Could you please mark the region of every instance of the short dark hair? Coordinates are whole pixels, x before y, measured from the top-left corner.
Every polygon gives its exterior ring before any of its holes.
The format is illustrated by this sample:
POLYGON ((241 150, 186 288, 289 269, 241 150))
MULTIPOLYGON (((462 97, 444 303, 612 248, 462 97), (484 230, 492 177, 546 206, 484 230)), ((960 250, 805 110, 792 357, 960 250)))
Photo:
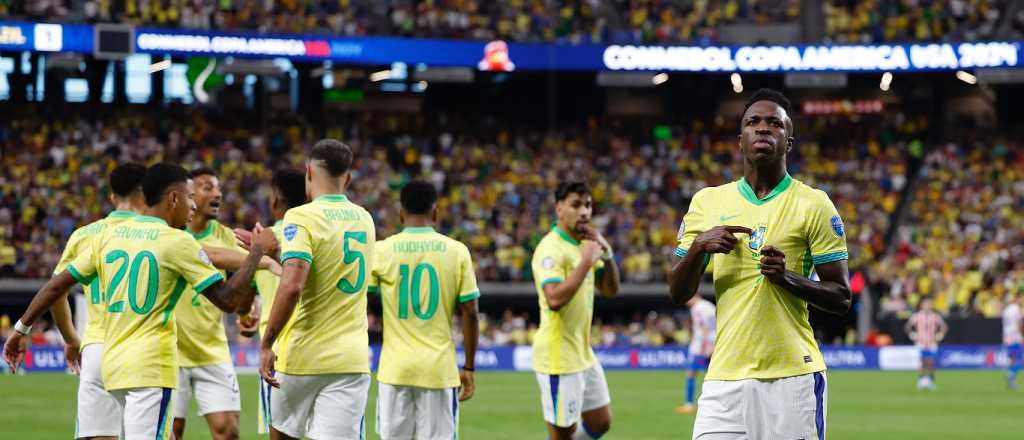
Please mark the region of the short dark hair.
POLYGON ((333 177, 338 177, 349 171, 353 160, 353 154, 350 147, 340 141, 333 139, 323 139, 315 144, 310 154, 310 161, 323 161, 322 167, 333 177))
POLYGON ((217 174, 215 170, 209 167, 200 167, 189 172, 189 177, 193 179, 201 176, 208 175, 213 177, 217 177, 217 174))
POLYGON ((160 203, 168 189, 176 184, 182 183, 186 183, 190 178, 188 171, 179 165, 171 163, 163 162, 154 165, 148 168, 141 184, 147 206, 152 207, 160 203))
POLYGON ((288 208, 300 206, 306 202, 305 181, 305 176, 303 172, 293 169, 287 168, 283 168, 276 171, 272 178, 272 187, 281 194, 288 208))
POLYGON ((129 162, 118 165, 113 169, 108 177, 110 187, 113 194, 119 197, 127 197, 140 190, 140 185, 146 174, 146 167, 141 164, 133 162, 129 162))
POLYGON ((561 182, 557 187, 555 191, 555 199, 557 203, 565 199, 571 194, 590 195, 591 191, 589 187, 584 181, 572 180, 570 181, 561 182))
POLYGON ((776 90, 768 88, 761 88, 754 93, 747 101, 744 108, 744 114, 755 103, 761 101, 770 101, 775 103, 785 110, 787 114, 792 118, 791 102, 787 97, 780 92, 776 90))
POLYGON ((413 180, 408 183, 402 188, 400 198, 402 207, 406 212, 416 215, 424 215, 429 214, 431 210, 435 205, 438 199, 438 194, 433 184, 420 180, 413 180))

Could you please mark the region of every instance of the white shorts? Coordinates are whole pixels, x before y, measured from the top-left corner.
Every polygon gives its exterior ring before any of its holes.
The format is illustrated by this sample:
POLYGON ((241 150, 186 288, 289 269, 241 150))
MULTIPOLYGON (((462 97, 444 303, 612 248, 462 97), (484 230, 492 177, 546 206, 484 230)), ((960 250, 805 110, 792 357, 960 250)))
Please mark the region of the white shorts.
POLYGON ((826 377, 824 371, 798 376, 768 380, 750 379, 731 381, 705 380, 700 398, 692 438, 696 440, 824 440, 827 403, 826 377))
POLYGON ((536 377, 540 388, 543 414, 546 422, 559 427, 569 427, 579 422, 582 413, 588 411, 600 408, 610 404, 610 395, 602 365, 596 361, 593 366, 585 370, 571 374, 551 375, 536 372, 536 377))
POLYGON ((101 374, 101 367, 104 344, 89 344, 82 349, 80 379, 77 398, 77 417, 75 438, 106 436, 119 436, 122 431, 122 412, 117 400, 104 387, 101 374))
POLYGON ((259 398, 259 403, 258 405, 259 413, 257 417, 257 432, 260 434, 268 434, 271 423, 270 402, 271 389, 274 388, 260 377, 258 381, 259 390, 258 394, 259 398))
POLYGON ((307 437, 316 440, 326 439, 339 440, 361 440, 365 438, 365 425, 364 417, 370 382, 370 374, 289 375, 278 372, 275 376, 280 384, 280 389, 274 389, 270 394, 271 409, 270 414, 273 428, 289 436, 298 438, 307 437))
POLYGON ((378 392, 376 430, 383 440, 441 440, 458 439, 458 388, 432 389, 379 383, 378 392))
POLYGON ((240 412, 241 407, 239 387, 236 374, 232 365, 228 363, 224 364, 196 367, 179 367, 179 381, 174 398, 174 418, 186 419, 192 398, 196 399, 199 416, 220 412, 240 412))
POLYGON ((110 392, 116 399, 124 415, 124 440, 141 440, 168 439, 172 438, 172 423, 168 420, 171 416, 172 388, 135 388, 130 389, 115 390, 110 392))

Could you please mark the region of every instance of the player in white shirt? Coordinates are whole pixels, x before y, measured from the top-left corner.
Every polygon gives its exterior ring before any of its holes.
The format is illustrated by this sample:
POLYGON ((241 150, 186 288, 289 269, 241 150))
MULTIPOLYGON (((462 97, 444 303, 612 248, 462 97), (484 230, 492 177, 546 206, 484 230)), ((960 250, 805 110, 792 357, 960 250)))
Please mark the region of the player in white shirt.
POLYGON ((676 408, 676 412, 682 414, 691 414, 695 412, 694 401, 696 390, 696 376, 698 371, 706 370, 710 357, 713 351, 716 333, 716 312, 715 307, 710 301, 703 299, 700 295, 696 295, 687 302, 690 311, 691 333, 691 339, 689 350, 690 365, 687 371, 686 388, 686 403, 682 406, 676 408))
POLYGON ((1007 382, 1010 389, 1016 390, 1018 387, 1016 377, 1022 366, 1022 343, 1024 343, 1024 318, 1021 305, 1023 296, 1019 296, 1008 300, 1002 315, 1003 325, 1003 344, 1007 354, 1009 361, 1007 369, 1007 382))

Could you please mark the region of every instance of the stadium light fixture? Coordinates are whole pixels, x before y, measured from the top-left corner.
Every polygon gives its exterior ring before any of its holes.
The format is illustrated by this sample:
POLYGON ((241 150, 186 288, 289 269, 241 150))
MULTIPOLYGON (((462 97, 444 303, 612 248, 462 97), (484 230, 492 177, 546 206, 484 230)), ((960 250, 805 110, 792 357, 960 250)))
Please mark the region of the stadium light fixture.
POLYGON ((377 82, 389 79, 391 76, 391 70, 383 70, 376 72, 372 73, 369 78, 370 78, 371 82, 377 82))
POLYGON ((889 91, 893 77, 892 72, 886 72, 882 75, 879 87, 883 91, 889 91))
POLYGON ((659 85, 664 83, 668 81, 669 77, 666 73, 661 73, 654 75, 652 78, 652 83, 655 85, 659 85))
POLYGON ((970 85, 974 85, 977 84, 978 80, 976 76, 968 72, 961 70, 956 72, 956 77, 962 81, 970 85))
POLYGON ((734 93, 742 93, 743 89, 742 78, 739 73, 732 73, 730 77, 731 82, 733 86, 734 93))
POLYGON ((163 60, 158 62, 151 64, 149 70, 151 74, 170 68, 172 64, 170 60, 163 60))

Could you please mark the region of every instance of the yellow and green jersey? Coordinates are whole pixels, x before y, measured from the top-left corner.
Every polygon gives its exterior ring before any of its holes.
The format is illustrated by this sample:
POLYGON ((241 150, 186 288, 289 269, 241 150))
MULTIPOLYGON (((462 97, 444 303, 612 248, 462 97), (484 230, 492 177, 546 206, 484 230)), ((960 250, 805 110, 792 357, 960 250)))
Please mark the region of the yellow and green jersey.
MULTIPOLYGON (((176 313, 178 328, 178 345, 181 356, 179 360, 182 367, 195 367, 231 363, 231 358, 224 325, 224 313, 200 293, 190 287, 185 290, 185 298, 176 313)), ((233 231, 215 220, 210 220, 205 230, 200 232, 188 231, 202 246, 216 247, 236 250, 243 253, 248 254, 246 250, 237 245, 233 231)), ((220 271, 225 277, 227 272, 220 271)))
MULTIPOLYGON (((79 228, 75 230, 69 238, 59 261, 54 271, 54 275, 63 272, 67 267, 78 255, 89 250, 92 240, 109 226, 118 224, 134 216, 134 212, 128 211, 114 210, 106 217, 79 228)), ((81 340, 81 347, 83 348, 88 345, 103 342, 104 332, 104 320, 106 315, 105 304, 105 297, 98 280, 94 280, 85 287, 84 292, 88 298, 86 310, 87 314, 86 328, 81 340)))
MULTIPOLYGON (((279 284, 280 280, 279 276, 267 270, 258 270, 255 273, 251 286, 256 289, 260 299, 260 318, 258 327, 258 331, 261 337, 264 333, 269 320, 270 314, 279 284)), ((271 228, 279 243, 283 243, 285 240, 283 234, 283 223, 279 221, 271 228)), ((291 319, 286 325, 285 330, 292 323, 291 319)))
POLYGON ((381 383, 436 389, 458 387, 460 380, 456 366, 455 345, 452 339, 452 326, 453 316, 458 304, 474 300, 480 297, 469 251, 464 244, 436 232, 430 227, 410 227, 395 235, 376 243, 373 269, 370 280, 370 290, 379 292, 382 302, 384 331, 378 378, 381 383))
POLYGON ((538 244, 532 259, 532 270, 538 294, 541 322, 533 341, 533 366, 535 371, 550 375, 574 373, 591 367, 596 360, 590 345, 591 324, 593 313, 596 273, 604 267, 603 261, 598 261, 592 268, 571 300, 557 311, 549 309, 543 289, 546 284, 563 282, 572 273, 582 260, 580 244, 565 231, 556 226, 538 244))
POLYGON ((282 264, 291 259, 302 259, 310 264, 309 274, 292 317, 291 327, 281 332, 275 342, 278 371, 293 375, 307 375, 353 373, 369 373, 369 357, 366 291, 372 262, 375 239, 375 228, 371 215, 363 208, 349 201, 345 195, 336 194, 321 196, 306 204, 291 209, 285 214, 281 258, 282 264))
POLYGON ((836 209, 826 194, 787 176, 764 198, 758 199, 749 184, 743 179, 721 186, 704 189, 695 194, 680 229, 677 256, 683 257, 698 235, 718 225, 746 226, 754 231, 751 235, 735 234, 740 242, 730 254, 712 254, 708 261, 713 268, 714 286, 717 298, 717 339, 707 378, 715 380, 766 379, 795 376, 825 370, 825 365, 808 322, 808 303, 768 281, 760 272, 760 250, 768 244, 779 249, 786 255, 786 268, 808 277, 815 265, 848 259, 843 223, 836 209))
POLYGON ((169 227, 161 218, 139 215, 108 227, 93 239, 89 250, 81 253, 66 268, 78 282, 85 284, 97 279, 106 296, 105 307, 106 314, 102 366, 103 381, 108 390, 150 387, 175 388, 177 384, 179 361, 177 342, 177 328, 173 311, 179 300, 189 286, 200 292, 224 278, 211 263, 199 244, 187 232, 169 227))

